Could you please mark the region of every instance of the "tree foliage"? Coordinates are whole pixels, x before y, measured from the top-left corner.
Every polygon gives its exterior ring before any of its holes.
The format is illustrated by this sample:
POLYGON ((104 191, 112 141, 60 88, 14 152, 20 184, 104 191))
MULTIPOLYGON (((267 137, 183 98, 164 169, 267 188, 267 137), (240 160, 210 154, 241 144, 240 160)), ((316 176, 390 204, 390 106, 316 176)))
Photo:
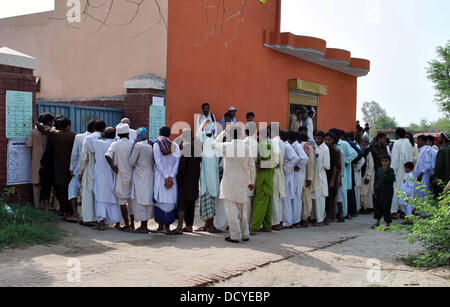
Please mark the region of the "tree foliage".
POLYGON ((383 115, 387 115, 386 111, 376 102, 374 101, 370 101, 372 102, 364 102, 362 109, 363 117, 363 121, 373 127, 375 123, 378 118, 379 117, 383 115))
POLYGON ((412 122, 408 128, 408 130, 413 131, 428 131, 445 132, 449 132, 450 130, 450 116, 446 116, 444 117, 439 119, 435 121, 429 121, 426 119, 422 119, 419 124, 413 123, 412 122))
POLYGON ((440 119, 433 123, 433 127, 434 127, 438 130, 443 133, 444 132, 450 132, 450 116, 448 116, 440 119))
POLYGON ((377 118, 374 123, 373 128, 376 130, 395 130, 398 126, 396 119, 385 114, 380 115, 382 116, 377 117, 377 118))
POLYGON ((428 77, 433 83, 436 90, 436 101, 439 105, 442 111, 450 115, 450 42, 449 40, 445 46, 439 46, 436 51, 438 58, 428 63, 429 65, 427 69, 428 77))

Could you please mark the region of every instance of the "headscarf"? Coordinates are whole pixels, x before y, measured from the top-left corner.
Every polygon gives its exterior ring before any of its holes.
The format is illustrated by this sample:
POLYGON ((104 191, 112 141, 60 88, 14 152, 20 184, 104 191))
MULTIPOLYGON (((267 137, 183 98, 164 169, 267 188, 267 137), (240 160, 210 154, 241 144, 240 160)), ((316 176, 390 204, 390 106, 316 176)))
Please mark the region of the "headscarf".
POLYGON ((140 127, 142 128, 137 129, 137 142, 141 142, 147 140, 148 138, 148 130, 146 128, 140 127))
POLYGON ((172 141, 165 137, 161 136, 157 139, 156 143, 157 142, 163 155, 165 156, 171 154, 172 154, 172 141))

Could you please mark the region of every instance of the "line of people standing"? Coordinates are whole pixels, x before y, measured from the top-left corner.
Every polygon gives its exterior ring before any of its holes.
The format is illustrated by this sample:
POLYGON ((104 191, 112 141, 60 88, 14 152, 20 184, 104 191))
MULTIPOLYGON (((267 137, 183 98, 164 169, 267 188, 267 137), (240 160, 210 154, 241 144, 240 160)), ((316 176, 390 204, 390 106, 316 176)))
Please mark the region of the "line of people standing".
MULTIPOLYGON (((329 132, 313 131, 313 139, 308 125, 291 126, 291 131, 281 130, 276 122, 258 131, 255 122, 255 113, 248 113, 246 126, 236 124, 236 109, 232 107, 218 124, 208 104, 204 104, 194 131, 186 129, 179 138, 172 141, 170 127, 162 127, 157 141, 149 141, 147 128, 130 129, 130 119, 124 119, 115 128, 106 126, 105 122, 97 120, 88 123, 86 133, 76 135, 71 132, 70 119, 45 114, 41 115, 29 140, 29 146, 33 147, 33 161, 37 160, 47 138, 46 148, 41 160, 41 187, 35 186, 35 198, 44 199, 43 194, 49 194, 46 183, 50 178, 60 205, 60 212, 68 222, 78 222, 78 203, 81 198, 81 223, 103 231, 107 225, 114 225, 118 230, 143 234, 149 233, 148 223, 153 217, 159 226, 155 231, 175 235, 193 231, 196 202, 199 202, 200 216, 205 225, 197 230, 218 233, 229 230, 228 242, 248 241, 250 236, 258 233, 313 226, 326 226, 333 222, 342 222, 374 208, 378 225, 382 216, 390 224, 390 214, 398 211, 399 200, 394 191, 401 188, 404 177, 408 174, 404 164, 414 161, 414 148, 403 129, 397 129, 397 138, 390 157, 385 142, 385 135, 379 134, 372 142, 358 130, 354 133, 332 128, 329 132), (178 226, 172 230, 171 226, 178 218, 178 226), (135 222, 140 222, 140 227, 135 229, 135 222), (218 134, 219 124, 224 129, 218 134)), ((430 185, 430 176, 433 172, 428 161, 429 151, 419 138, 416 172, 419 180, 430 185)))

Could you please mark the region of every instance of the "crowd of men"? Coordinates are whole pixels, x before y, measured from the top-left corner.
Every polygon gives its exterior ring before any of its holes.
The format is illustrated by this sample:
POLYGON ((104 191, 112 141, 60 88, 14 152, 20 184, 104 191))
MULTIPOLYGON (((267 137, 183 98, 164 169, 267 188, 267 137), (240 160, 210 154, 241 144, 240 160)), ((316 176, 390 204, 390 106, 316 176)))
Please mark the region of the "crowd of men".
POLYGON ((246 123, 238 123, 236 119, 237 108, 231 107, 219 123, 210 111, 210 105, 205 103, 193 130, 185 129, 177 139, 172 140, 170 127, 162 127, 157 140, 149 140, 147 128, 131 129, 131 121, 125 117, 116 127, 108 127, 103 120, 93 120, 88 123, 86 133, 76 135, 71 130, 71 122, 67 118, 46 113, 41 115, 27 143, 32 149, 32 176, 35 207, 49 210, 52 191, 59 202, 59 213, 65 221, 92 227, 103 232, 108 225, 114 225, 118 230, 140 234, 160 232, 170 235, 181 235, 185 232, 194 232, 194 216, 197 202, 203 226, 195 231, 218 233, 229 231, 228 242, 235 243, 248 240, 259 232, 269 232, 295 228, 322 227, 334 222, 343 223, 361 214, 374 212, 377 227, 383 217, 388 227, 395 218, 413 215, 413 206, 395 191, 403 191, 405 196, 426 197, 427 191, 417 189, 412 179, 421 182, 425 189, 439 193, 438 180, 448 183, 450 174, 449 134, 441 134, 441 148, 434 148, 434 137, 419 136, 416 145, 413 136, 400 127, 396 132, 396 140, 392 147, 385 134, 380 133, 371 141, 369 137, 370 127, 363 128, 358 125, 355 131, 346 132, 335 128, 327 132, 313 131, 314 110, 298 108, 291 117, 290 130, 280 130, 278 123, 271 123, 258 131, 254 113, 246 114, 246 123), (148 222, 153 219, 159 224, 158 230, 150 230, 148 222), (176 229, 170 226, 178 219, 176 229), (134 228, 138 221, 141 227, 134 228), (81 213, 77 208, 81 202, 81 213))

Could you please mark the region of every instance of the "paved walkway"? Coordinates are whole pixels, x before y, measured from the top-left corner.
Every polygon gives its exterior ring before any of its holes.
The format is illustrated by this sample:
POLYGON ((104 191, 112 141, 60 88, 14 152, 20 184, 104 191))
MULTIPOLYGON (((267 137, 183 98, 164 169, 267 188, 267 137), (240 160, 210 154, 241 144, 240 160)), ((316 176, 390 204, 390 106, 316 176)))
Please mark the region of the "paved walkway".
POLYGON ((379 233, 368 228, 373 222, 370 216, 362 216, 344 224, 334 224, 329 227, 302 229, 256 235, 249 243, 233 245, 224 241, 225 235, 198 233, 173 237, 160 234, 140 235, 121 233, 112 229, 101 233, 77 225, 61 224, 68 233, 66 239, 56 245, 31 247, 22 249, 6 250, 0 254, 0 286, 212 286, 420 286, 450 286, 450 272, 447 268, 428 271, 413 269, 398 262, 396 258, 420 251, 420 246, 407 243, 399 234, 379 233), (77 277, 73 263, 81 265, 80 282, 72 281, 77 277), (380 270, 370 271, 372 263, 380 263, 380 270))

